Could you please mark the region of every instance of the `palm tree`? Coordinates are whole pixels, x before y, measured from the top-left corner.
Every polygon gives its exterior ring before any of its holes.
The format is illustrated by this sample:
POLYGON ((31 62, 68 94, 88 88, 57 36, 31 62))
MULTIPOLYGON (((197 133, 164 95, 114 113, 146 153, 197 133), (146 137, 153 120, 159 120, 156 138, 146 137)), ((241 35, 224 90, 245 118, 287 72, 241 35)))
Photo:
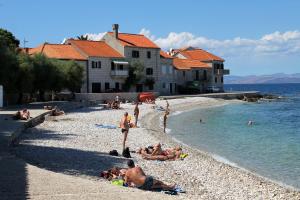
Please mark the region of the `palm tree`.
POLYGON ((81 40, 88 40, 88 35, 81 35, 76 37, 78 38, 76 39, 81 40))

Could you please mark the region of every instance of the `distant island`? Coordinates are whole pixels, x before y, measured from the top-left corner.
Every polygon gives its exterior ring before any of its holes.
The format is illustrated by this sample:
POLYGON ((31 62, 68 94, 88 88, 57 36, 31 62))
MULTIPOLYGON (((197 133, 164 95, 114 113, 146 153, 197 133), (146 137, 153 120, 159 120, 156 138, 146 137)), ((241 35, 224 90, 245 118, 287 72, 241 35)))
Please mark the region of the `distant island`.
POLYGON ((259 75, 239 76, 235 76, 233 75, 229 76, 225 76, 224 79, 225 84, 256 84, 258 83, 263 84, 267 84, 286 83, 300 83, 300 73, 291 74, 277 73, 278 74, 264 75, 259 75))

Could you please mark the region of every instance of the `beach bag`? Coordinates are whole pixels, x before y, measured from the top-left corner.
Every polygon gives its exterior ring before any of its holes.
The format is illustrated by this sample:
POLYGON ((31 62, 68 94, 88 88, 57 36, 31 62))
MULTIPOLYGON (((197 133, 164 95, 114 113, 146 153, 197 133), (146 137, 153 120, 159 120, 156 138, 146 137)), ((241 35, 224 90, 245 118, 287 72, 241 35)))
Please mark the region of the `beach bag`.
POLYGON ((123 150, 122 155, 123 157, 127 158, 131 158, 130 151, 129 152, 129 147, 127 147, 123 150))
POLYGON ((118 150, 113 150, 109 152, 109 155, 116 156, 118 156, 119 155, 117 151, 118 150))

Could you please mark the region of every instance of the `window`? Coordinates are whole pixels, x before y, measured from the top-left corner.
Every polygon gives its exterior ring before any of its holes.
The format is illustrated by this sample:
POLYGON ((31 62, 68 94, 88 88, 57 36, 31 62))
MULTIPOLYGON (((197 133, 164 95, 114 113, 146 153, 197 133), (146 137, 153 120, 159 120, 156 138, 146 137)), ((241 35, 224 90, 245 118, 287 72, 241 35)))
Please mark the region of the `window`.
POLYGON ((109 82, 105 82, 105 90, 109 90, 110 89, 110 85, 109 82))
POLYGON ((166 88, 166 83, 162 83, 162 88, 166 88))
POLYGON ((92 64, 92 68, 101 68, 101 61, 92 61, 91 64, 92 64))
POLYGON ((132 53, 132 57, 135 58, 139 58, 139 51, 133 50, 132 53))
POLYGON ((204 70, 203 75, 204 80, 206 81, 207 79, 207 72, 208 71, 204 70))
POLYGON ((214 66, 215 69, 219 69, 219 64, 215 63, 214 66))
POLYGON ((119 65, 119 70, 123 70, 123 65, 119 65))
POLYGON ((185 75, 185 71, 182 72, 183 77, 185 77, 186 73, 185 75))
POLYGON ((168 65, 168 73, 171 74, 172 74, 172 66, 170 65, 168 65))
POLYGON ((151 68, 146 68, 146 75, 153 75, 153 69, 151 68))
POLYGON ((149 51, 147 51, 147 58, 150 59, 151 57, 151 52, 149 51))
POLYGON ((111 62, 111 70, 115 70, 115 66, 114 62, 111 62))
POLYGON ((196 70, 196 74, 195 77, 196 81, 199 81, 199 70, 196 70))
POLYGON ((92 83, 92 93, 100 93, 101 91, 101 83, 92 83))
POLYGON ((120 85, 119 82, 115 82, 115 89, 119 90, 120 89, 120 85))
POLYGON ((222 62, 220 69, 224 69, 224 64, 222 62))
POLYGON ((215 83, 217 83, 217 77, 215 77, 215 83))
POLYGON ((221 81, 223 84, 223 77, 221 77, 221 81))

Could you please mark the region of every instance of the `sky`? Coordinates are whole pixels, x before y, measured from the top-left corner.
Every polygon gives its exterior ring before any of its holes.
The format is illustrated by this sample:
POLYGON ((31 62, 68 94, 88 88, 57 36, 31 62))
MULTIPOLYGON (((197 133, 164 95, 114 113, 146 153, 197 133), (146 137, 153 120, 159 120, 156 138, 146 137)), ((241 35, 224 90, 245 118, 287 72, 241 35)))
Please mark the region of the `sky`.
POLYGON ((0 27, 9 30, 20 40, 23 48, 23 40, 27 39, 26 47, 35 47, 45 42, 54 43, 60 43, 66 38, 88 34, 91 39, 98 40, 106 32, 111 30, 112 24, 117 23, 120 27, 120 32, 145 34, 164 50, 189 46, 199 47, 225 59, 225 68, 231 69, 231 75, 256 75, 280 73, 300 73, 300 0, 253 0, 249 1, 231 0, 172 0, 123 0, 106 1, 96 0, 75 1, 69 0, 0 0, 0 27))

